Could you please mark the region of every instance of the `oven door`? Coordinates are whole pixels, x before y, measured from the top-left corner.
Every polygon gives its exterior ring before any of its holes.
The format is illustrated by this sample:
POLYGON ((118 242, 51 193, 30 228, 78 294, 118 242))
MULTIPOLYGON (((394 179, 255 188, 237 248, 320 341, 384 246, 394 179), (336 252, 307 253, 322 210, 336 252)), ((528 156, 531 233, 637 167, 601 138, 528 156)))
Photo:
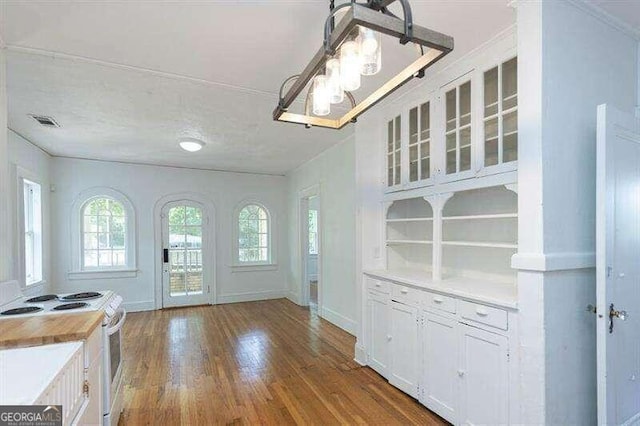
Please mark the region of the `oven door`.
POLYGON ((103 410, 105 415, 111 413, 115 399, 117 393, 121 384, 122 374, 122 330, 126 317, 126 312, 124 308, 120 308, 105 327, 104 338, 104 382, 105 386, 103 390, 104 398, 104 403, 103 410))

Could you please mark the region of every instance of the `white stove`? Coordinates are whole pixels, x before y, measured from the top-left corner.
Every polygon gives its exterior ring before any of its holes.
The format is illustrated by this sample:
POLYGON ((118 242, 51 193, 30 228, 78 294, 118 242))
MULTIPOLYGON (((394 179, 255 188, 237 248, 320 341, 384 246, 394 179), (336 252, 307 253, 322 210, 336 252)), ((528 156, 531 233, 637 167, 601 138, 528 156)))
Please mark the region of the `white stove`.
POLYGON ((35 297, 27 297, 23 295, 17 281, 0 282, 0 320, 46 315, 59 315, 104 310, 104 318, 102 324, 103 336, 102 340, 103 358, 103 426, 111 426, 117 424, 122 407, 122 399, 123 395, 121 391, 122 375, 122 329, 126 316, 126 312, 122 305, 122 297, 109 290, 105 291, 43 295, 35 297))

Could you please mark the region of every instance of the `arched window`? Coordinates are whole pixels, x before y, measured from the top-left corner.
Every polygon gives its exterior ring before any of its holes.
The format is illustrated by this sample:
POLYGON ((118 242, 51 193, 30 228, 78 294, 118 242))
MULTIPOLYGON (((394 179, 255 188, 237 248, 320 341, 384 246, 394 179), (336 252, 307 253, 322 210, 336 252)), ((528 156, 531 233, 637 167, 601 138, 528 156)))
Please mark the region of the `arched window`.
POLYGON ((121 268, 126 266, 127 253, 126 234, 127 236, 126 215, 124 207, 120 202, 108 197, 98 197, 87 200, 82 209, 82 270, 121 268))
POLYGON ((264 207, 254 203, 246 205, 240 209, 237 215, 237 246, 236 259, 238 264, 268 264, 272 262, 271 237, 271 229, 270 216, 268 210, 264 207))
POLYGON ((109 188, 92 188, 81 193, 74 203, 71 214, 72 222, 73 246, 73 270, 68 274, 71 279, 118 277, 119 278, 132 277, 136 275, 135 249, 135 214, 132 204, 124 195, 117 191, 109 188))

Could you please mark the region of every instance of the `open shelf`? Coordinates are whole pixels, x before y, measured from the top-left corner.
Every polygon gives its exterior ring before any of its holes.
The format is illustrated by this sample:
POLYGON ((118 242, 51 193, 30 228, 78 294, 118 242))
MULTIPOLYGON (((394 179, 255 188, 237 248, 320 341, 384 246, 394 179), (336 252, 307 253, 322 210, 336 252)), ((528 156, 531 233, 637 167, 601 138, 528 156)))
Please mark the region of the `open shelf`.
POLYGON ((505 243, 478 242, 476 241, 442 241, 442 245, 449 246, 460 246, 477 247, 498 248, 517 249, 517 244, 505 243))
POLYGON ((390 219, 386 219, 387 224, 388 223, 393 223, 414 222, 423 222, 433 221, 433 218, 429 217, 430 218, 408 218, 390 219))
POLYGON ((402 244, 432 244, 433 242, 434 241, 426 240, 387 240, 387 244, 393 245, 402 244))
POLYGON ((515 213, 504 213, 502 214, 495 214, 473 215, 464 215, 443 217, 442 219, 443 221, 462 220, 471 220, 494 219, 517 218, 519 214, 515 213))

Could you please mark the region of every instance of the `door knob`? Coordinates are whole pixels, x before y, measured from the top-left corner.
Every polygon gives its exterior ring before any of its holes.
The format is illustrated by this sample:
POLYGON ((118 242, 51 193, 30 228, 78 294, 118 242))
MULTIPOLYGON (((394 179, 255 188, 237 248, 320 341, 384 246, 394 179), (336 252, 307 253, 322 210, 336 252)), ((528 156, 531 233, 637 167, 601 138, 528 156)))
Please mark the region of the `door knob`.
POLYGON ((613 319, 616 318, 621 319, 619 320, 624 321, 628 318, 628 314, 626 311, 622 310, 618 310, 614 309, 614 305, 613 302, 610 306, 609 317, 609 334, 613 333, 614 322, 613 319))

